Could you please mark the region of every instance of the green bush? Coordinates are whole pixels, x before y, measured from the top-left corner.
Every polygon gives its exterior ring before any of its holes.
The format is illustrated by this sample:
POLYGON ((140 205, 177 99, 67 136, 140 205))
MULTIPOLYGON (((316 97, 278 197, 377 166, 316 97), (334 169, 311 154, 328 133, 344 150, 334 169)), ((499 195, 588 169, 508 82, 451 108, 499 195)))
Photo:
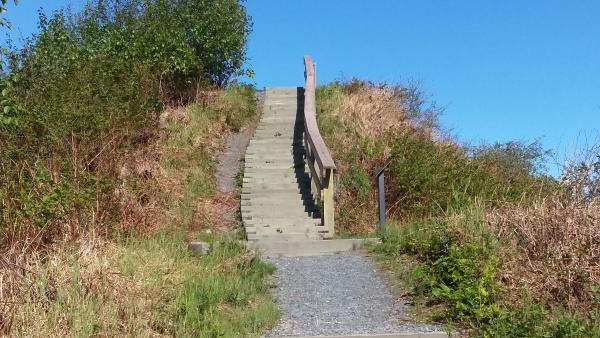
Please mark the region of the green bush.
POLYGON ((383 235, 382 243, 376 250, 391 256, 410 255, 416 258, 419 264, 411 271, 415 289, 419 294, 447 304, 449 317, 462 321, 474 320, 478 322, 487 323, 499 315, 500 309, 496 302, 499 286, 496 280, 496 273, 498 269, 498 248, 496 239, 486 228, 482 210, 475 208, 447 218, 433 218, 413 222, 404 227, 391 226, 383 235))
POLYGON ((439 304, 443 305, 442 309, 436 309, 430 314, 448 323, 457 323, 471 330, 471 337, 600 337, 600 327, 598 326, 600 297, 596 296, 589 313, 576 313, 556 305, 550 306, 535 300, 524 290, 505 289, 498 275, 502 258, 501 243, 496 236, 488 230, 482 207, 470 207, 442 217, 432 217, 412 222, 406 225, 390 224, 383 235, 381 244, 375 247, 375 251, 385 255, 389 263, 398 264, 399 261, 411 267, 399 269, 405 271, 404 281, 406 286, 411 288, 414 296, 422 303, 430 305, 439 304), (395 258, 409 257, 408 261, 395 258), (521 292, 520 296, 512 293, 521 292))
MULTIPOLYGON (((45 224, 67 216, 72 211, 101 200, 102 210, 95 210, 109 217, 116 210, 108 202, 112 199, 106 186, 117 181, 119 162, 124 154, 155 139, 158 126, 158 113, 165 104, 185 102, 195 97, 197 86, 229 86, 244 70, 246 41, 252 24, 239 0, 89 0, 78 14, 62 8, 49 16, 40 12, 39 23, 40 33, 25 41, 24 48, 3 52, 8 62, 0 76, 0 178, 2 183, 0 187, 0 230, 9 225, 45 224)), ((233 86, 231 103, 219 111, 234 129, 239 129, 243 120, 254 111, 253 101, 244 99, 253 92, 251 87, 233 86)))
POLYGON ((460 209, 469 205, 472 200, 476 198, 491 206, 504 202, 516 202, 546 196, 557 188, 556 180, 543 176, 536 176, 534 169, 544 153, 531 150, 528 146, 516 143, 510 143, 506 146, 499 145, 489 148, 478 148, 474 156, 469 156, 468 150, 450 142, 438 142, 423 134, 403 133, 395 138, 391 156, 391 169, 395 196, 401 196, 403 201, 400 207, 412 217, 438 215, 453 209, 460 209))

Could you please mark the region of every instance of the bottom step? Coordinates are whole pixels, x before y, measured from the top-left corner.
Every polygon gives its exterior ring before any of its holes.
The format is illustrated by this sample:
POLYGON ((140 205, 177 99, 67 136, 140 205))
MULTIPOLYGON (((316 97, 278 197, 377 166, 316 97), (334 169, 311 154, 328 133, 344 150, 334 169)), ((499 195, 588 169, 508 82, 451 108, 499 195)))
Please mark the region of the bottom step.
POLYGON ((270 336, 270 338, 445 338, 449 337, 447 333, 443 332, 437 332, 415 333, 408 332, 404 333, 378 334, 356 334, 328 336, 270 336))
POLYGON ((257 251, 265 257, 300 256, 308 256, 327 255, 350 251, 358 250, 362 248, 368 243, 379 243, 379 238, 369 238, 365 239, 345 239, 323 240, 311 240, 283 241, 271 240, 246 242, 246 246, 250 249, 257 251))

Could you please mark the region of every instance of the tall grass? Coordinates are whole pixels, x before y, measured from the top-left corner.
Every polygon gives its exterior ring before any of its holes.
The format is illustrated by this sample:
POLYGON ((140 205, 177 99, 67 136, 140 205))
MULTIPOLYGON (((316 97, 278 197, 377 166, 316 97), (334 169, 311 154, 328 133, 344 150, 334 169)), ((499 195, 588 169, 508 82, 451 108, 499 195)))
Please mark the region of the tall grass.
MULTIPOLYGON (((235 77, 244 72, 246 39, 252 23, 238 0, 197 1, 133 0, 105 1, 89 0, 78 13, 63 8, 49 15, 39 13, 39 33, 26 40, 23 48, 7 51, 7 64, 0 76, 0 176, 0 240, 4 245, 25 238, 31 239, 31 232, 43 231, 46 243, 69 232, 76 236, 78 231, 95 227, 104 232, 111 232, 116 224, 128 222, 129 212, 120 201, 121 179, 119 169, 128 164, 131 154, 154 143, 158 137, 159 115, 165 106, 174 106, 196 100, 197 95, 210 87, 224 87, 235 84, 235 77)), ((234 95, 229 100, 234 106, 218 111, 234 129, 239 128, 244 115, 235 111, 234 95)), ((243 91, 242 86, 232 91, 243 91)))
POLYGON ((214 200, 220 198, 214 183, 215 155, 222 147, 224 135, 237 129, 256 113, 252 87, 239 87, 224 91, 203 91, 195 103, 182 107, 170 108, 161 113, 159 133, 154 141, 127 154, 127 161, 118 171, 121 184, 114 192, 121 209, 119 231, 103 237, 91 229, 73 244, 58 242, 42 251, 23 250, 15 245, 5 248, 0 273, 2 284, 0 315, 0 327, 6 327, 6 334, 21 336, 101 336, 105 335, 142 336, 166 335, 184 337, 257 337, 277 319, 278 311, 269 293, 268 277, 273 270, 248 251, 234 238, 215 234, 223 225, 229 229, 235 226, 210 209, 214 200), (186 247, 186 241, 200 237, 211 242, 214 249, 208 256, 192 257, 186 247), (213 236, 201 235, 211 229, 213 236))
POLYGON ((385 164, 390 163, 386 178, 387 215, 391 222, 375 250, 382 257, 385 267, 396 272, 418 306, 415 311, 426 319, 440 321, 465 331, 466 335, 492 337, 600 337, 599 269, 598 264, 599 241, 598 178, 597 149, 587 160, 566 168, 564 178, 560 181, 544 174, 544 164, 549 154, 538 142, 511 141, 501 144, 470 146, 458 144, 438 125, 437 118, 441 110, 429 103, 418 87, 372 83, 354 80, 344 83, 331 83, 317 90, 319 127, 332 151, 338 168, 336 225, 342 228, 341 233, 374 230, 377 209, 373 174, 385 164))
POLYGON ((539 170, 548 154, 537 141, 529 143, 520 142, 474 147, 463 146, 452 140, 440 126, 436 118, 443 111, 433 103, 428 103, 420 89, 413 85, 376 84, 358 80, 345 83, 331 83, 317 89, 319 127, 332 151, 337 164, 339 177, 337 193, 337 223, 344 231, 361 232, 373 229, 376 218, 376 202, 374 180, 375 173, 386 164, 390 163, 387 181, 388 215, 393 218, 406 220, 431 215, 441 215, 451 209, 467 203, 475 197, 489 205, 505 202, 515 202, 543 197, 558 189, 556 180, 546 176, 539 170))
POLYGON ((267 327, 274 324, 278 311, 271 299, 265 281, 272 269, 247 252, 243 246, 233 239, 213 238, 213 250, 209 255, 201 257, 191 256, 185 245, 185 235, 181 230, 162 231, 151 238, 132 237, 122 243, 104 243, 100 241, 80 241, 72 251, 65 251, 47 256, 45 263, 37 260, 26 266, 29 272, 28 283, 22 287, 23 294, 14 300, 19 302, 8 315, 12 323, 11 336, 74 336, 85 337, 111 335, 126 336, 144 336, 165 335, 181 337, 244 337, 258 336, 267 327))

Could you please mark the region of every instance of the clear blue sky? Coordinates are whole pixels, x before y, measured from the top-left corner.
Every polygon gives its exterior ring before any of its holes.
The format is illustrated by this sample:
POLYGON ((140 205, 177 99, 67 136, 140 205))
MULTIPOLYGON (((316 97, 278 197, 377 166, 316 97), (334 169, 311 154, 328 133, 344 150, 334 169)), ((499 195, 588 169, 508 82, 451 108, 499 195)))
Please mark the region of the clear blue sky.
MULTIPOLYGON (((284 1, 249 0, 246 4, 255 24, 249 46, 249 65, 256 71, 254 82, 259 86, 293 86, 302 84, 302 55, 311 54, 317 63, 317 76, 320 83, 353 77, 392 82, 410 79, 418 80, 440 105, 447 106, 442 122, 465 142, 521 140, 530 140, 541 136, 545 146, 556 151, 562 156, 586 135, 597 133, 600 123, 600 0, 563 1, 543 0, 533 1, 441 1, 394 1, 339 0, 335 1, 284 1)), ((16 8, 10 7, 8 17, 13 23, 13 34, 26 36, 35 30, 35 11, 40 5, 49 11, 69 1, 22 0, 16 8)))

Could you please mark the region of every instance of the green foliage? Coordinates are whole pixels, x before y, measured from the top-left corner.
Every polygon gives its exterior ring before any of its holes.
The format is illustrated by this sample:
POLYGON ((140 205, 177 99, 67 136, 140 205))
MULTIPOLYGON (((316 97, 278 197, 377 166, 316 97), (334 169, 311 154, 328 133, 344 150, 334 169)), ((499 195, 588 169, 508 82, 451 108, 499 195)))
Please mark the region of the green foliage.
POLYGON ((536 303, 530 300, 526 300, 523 305, 514 307, 510 310, 503 309, 499 316, 493 320, 490 325, 483 328, 482 337, 519 337, 523 338, 532 337, 541 337, 545 329, 544 327, 549 314, 542 304, 536 303))
POLYGON ((412 270, 412 279, 415 285, 415 291, 422 295, 435 299, 448 305, 448 315, 452 318, 462 321, 474 320, 481 323, 487 323, 499 315, 500 309, 496 303, 499 287, 496 281, 496 273, 498 269, 497 239, 486 230, 482 210, 473 209, 449 218, 434 218, 414 222, 404 227, 390 227, 383 235, 383 243, 374 250, 389 255, 402 255, 406 254, 416 257, 419 263, 418 267, 412 270))
POLYGON ((257 108, 255 96, 255 89, 253 86, 244 84, 236 84, 231 86, 225 91, 224 96, 221 100, 221 105, 219 108, 219 113, 221 116, 225 116, 226 122, 235 132, 239 131, 245 122, 256 114, 257 108))
MULTIPOLYGON (((2 219, 0 229, 9 224, 27 224, 28 216, 38 225, 66 216, 69 212, 98 200, 111 201, 109 189, 98 189, 99 181, 113 185, 118 179, 116 170, 123 155, 153 140, 158 128, 158 113, 166 103, 193 99, 199 86, 227 86, 244 71, 246 40, 251 28, 251 21, 239 0, 125 0, 89 0, 78 14, 62 8, 49 16, 39 12, 39 34, 29 38, 20 50, 3 51, 9 67, 0 76, 0 166, 3 170, 0 188, 2 219), (42 183, 33 179, 42 169, 48 181, 42 183), (31 211, 39 206, 39 212, 31 211)), ((222 115, 233 129, 239 129, 244 119, 254 113, 254 100, 246 100, 254 91, 250 86, 233 85, 229 96, 215 113, 222 115)), ((102 205, 109 214, 116 211, 110 203, 102 205)))
MULTIPOLYGON (((173 202, 178 208, 178 224, 184 227, 191 227, 195 219, 194 215, 197 211, 198 200, 212 197, 216 189, 214 178, 215 165, 211 150, 203 146, 211 144, 222 135, 224 131, 237 130, 257 113, 253 87, 245 85, 236 85, 224 91, 213 92, 217 96, 214 101, 206 104, 195 103, 181 109, 175 114, 184 114, 184 118, 176 119, 166 124, 165 129, 167 137, 161 140, 161 147, 165 150, 162 159, 162 166, 166 169, 169 176, 185 176, 181 198, 173 202)), ((240 182, 243 177, 243 170, 236 175, 236 179, 240 182)), ((211 224, 199 224, 209 226, 211 224)))
POLYGON ((435 215, 453 209, 459 209, 470 204, 475 197, 489 205, 494 205, 500 202, 515 202, 545 196, 556 189, 557 183, 553 179, 534 175, 536 169, 545 154, 537 143, 526 145, 510 142, 506 145, 498 144, 489 148, 482 147, 475 150, 475 156, 468 156, 467 150, 448 142, 444 143, 436 142, 426 135, 403 133, 395 139, 391 157, 391 169, 395 186, 394 194, 403 198, 402 208, 412 216, 420 216, 435 215))
POLYGON ((238 188, 242 188, 244 175, 245 170, 245 166, 241 164, 236 173, 234 178, 236 185, 238 188))
MULTIPOLYGON (((9 2, 9 0, 0 0, 0 15, 4 14, 6 11, 6 6, 9 2)), ((4 18, 0 16, 0 27, 7 26, 9 26, 9 23, 4 18)), ((13 0, 14 4, 16 5, 18 2, 17 0, 13 0)))
POLYGON ((118 336, 147 337, 157 335, 175 337, 257 337, 276 322, 279 312, 269 291, 268 277, 275 269, 247 251, 237 239, 214 235, 209 239, 212 249, 206 256, 193 256, 185 245, 186 233, 180 229, 173 229, 150 236, 135 235, 109 245, 84 243, 79 250, 52 254, 45 262, 39 262, 30 278, 30 287, 26 288, 27 300, 14 309, 14 322, 10 336, 27 337, 57 336, 65 337, 118 336))
POLYGON ((175 318, 176 326, 176 336, 193 337, 236 337, 256 335, 264 328, 273 324, 278 315, 278 311, 273 303, 257 300, 257 295, 267 295, 270 289, 264 282, 265 278, 274 271, 273 267, 262 262, 256 258, 248 260, 241 259, 246 251, 243 245, 235 241, 221 241, 212 243, 216 248, 208 256, 203 258, 203 264, 209 267, 209 271, 215 271, 201 277, 193 273, 186 277, 184 283, 179 289, 174 301, 177 307, 175 318), (231 264, 229 268, 224 268, 222 264, 231 264))
POLYGON ((2 78, 0 78, 0 128, 8 128, 12 126, 17 126, 19 123, 19 116, 23 109, 19 106, 14 94, 14 90, 15 76, 5 76, 2 78))
POLYGON ((546 158, 552 154, 549 150, 545 150, 538 139, 528 144, 520 141, 509 141, 505 143, 496 143, 490 146, 484 145, 476 147, 472 150, 474 158, 478 160, 486 168, 492 170, 495 168, 503 170, 502 172, 494 171, 495 176, 502 173, 507 176, 520 177, 535 175, 542 175, 545 170, 546 158))
POLYGON ((359 203, 364 203, 369 197, 371 193, 371 184, 370 179, 364 171, 357 165, 353 165, 343 173, 340 178, 341 185, 344 189, 348 189, 352 195, 356 197, 359 203))
POLYGON ((389 258, 388 262, 398 263, 391 257, 410 257, 410 267, 403 279, 405 284, 413 289, 414 297, 428 304, 443 304, 442 313, 433 310, 435 317, 450 323, 455 322, 471 329, 473 337, 600 337, 599 317, 600 311, 600 293, 596 291, 596 297, 588 314, 577 313, 557 307, 550 307, 532 299, 525 289, 520 297, 513 295, 514 290, 505 290, 497 277, 502 257, 499 240, 488 230, 482 209, 477 207, 464 208, 457 214, 419 220, 403 226, 393 224, 389 226, 382 238, 382 243, 373 249, 389 258))

